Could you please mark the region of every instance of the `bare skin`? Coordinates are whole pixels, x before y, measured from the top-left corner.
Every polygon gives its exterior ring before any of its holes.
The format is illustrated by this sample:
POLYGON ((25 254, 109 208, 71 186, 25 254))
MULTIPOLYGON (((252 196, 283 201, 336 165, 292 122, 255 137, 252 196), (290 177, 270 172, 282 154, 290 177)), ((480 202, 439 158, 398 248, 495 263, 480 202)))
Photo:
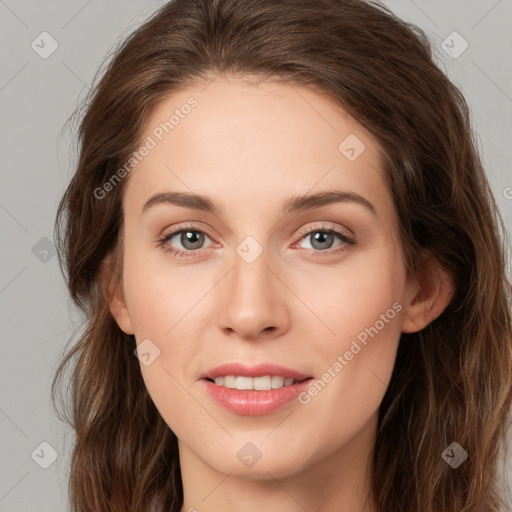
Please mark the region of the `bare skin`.
POLYGON ((111 311, 122 331, 134 335, 138 344, 148 338, 160 351, 159 357, 141 370, 147 389, 165 421, 178 437, 184 492, 183 511, 324 511, 373 512, 374 504, 365 502, 380 405, 392 373, 401 332, 417 332, 436 318, 448 303, 453 286, 439 268, 436 281, 406 278, 395 209, 384 176, 379 146, 372 134, 323 96, 300 86, 268 81, 256 85, 239 78, 219 77, 205 88, 205 83, 172 94, 154 110, 142 140, 154 135, 154 130, 193 95, 197 103, 130 173, 124 197, 124 262, 122 282, 112 287, 111 311), (199 376, 209 368, 230 362, 281 364, 322 380, 330 368, 331 378, 319 393, 305 396, 268 415, 250 416, 227 411, 207 394, 199 376), (326 191, 346 191, 364 198, 374 209, 350 199, 284 215, 280 212, 286 200, 295 195, 311 195, 326 191), (156 204, 142 213, 143 206, 154 193, 172 191, 205 195, 223 207, 217 214, 167 203, 156 204), (197 250, 183 244, 179 233, 161 244, 162 236, 180 230, 204 233, 204 243, 197 250), (353 162, 337 146, 352 133, 366 146, 353 162), (262 457, 250 468, 236 454, 249 442, 256 446, 262 457), (370 325, 378 331, 349 359, 344 356, 370 325), (236 250, 247 237, 252 237, 249 251, 263 250, 250 264, 236 250), (194 253, 181 259, 164 248, 194 253), (340 355, 346 363, 340 372, 332 368, 340 355), (335 234, 328 236, 325 230, 338 229, 352 244, 335 234))

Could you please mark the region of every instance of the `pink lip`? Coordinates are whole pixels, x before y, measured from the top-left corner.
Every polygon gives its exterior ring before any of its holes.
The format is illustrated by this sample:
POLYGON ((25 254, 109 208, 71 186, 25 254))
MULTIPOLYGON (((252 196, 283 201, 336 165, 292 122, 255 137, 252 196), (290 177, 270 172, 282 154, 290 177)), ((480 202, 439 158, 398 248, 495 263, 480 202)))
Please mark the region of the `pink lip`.
POLYGON ((265 363, 254 366, 247 366, 240 363, 227 363, 209 370, 199 377, 202 379, 208 378, 213 379, 221 376, 231 375, 253 377, 259 377, 269 375, 278 375, 287 378, 293 378, 297 380, 302 380, 308 378, 310 376, 289 368, 273 364, 265 363))
POLYGON ((280 409, 295 398, 310 385, 311 379, 277 389, 261 391, 251 390, 239 390, 220 386, 208 380, 204 379, 201 381, 209 395, 221 405, 230 411, 240 415, 255 416, 269 414, 274 412, 280 409))
POLYGON ((272 364, 262 364, 250 367, 237 363, 230 363, 213 368, 201 376, 201 381, 210 397, 225 408, 230 411, 240 415, 255 416, 269 414, 279 410, 295 398, 309 386, 312 377, 295 370, 272 364), (238 390, 217 385, 209 380, 217 377, 231 375, 253 377, 259 377, 269 375, 277 375, 302 381, 297 383, 280 388, 262 391, 258 390, 238 390))

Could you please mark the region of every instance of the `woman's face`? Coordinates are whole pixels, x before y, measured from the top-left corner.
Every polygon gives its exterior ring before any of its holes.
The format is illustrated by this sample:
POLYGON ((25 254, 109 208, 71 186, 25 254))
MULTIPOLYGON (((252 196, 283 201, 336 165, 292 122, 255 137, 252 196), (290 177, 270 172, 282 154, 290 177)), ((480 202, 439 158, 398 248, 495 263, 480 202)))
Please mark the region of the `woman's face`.
POLYGON ((342 454, 356 458, 371 448, 377 422, 377 413, 392 373, 409 292, 398 237, 398 226, 391 195, 385 182, 379 148, 372 134, 324 97, 298 85, 266 81, 257 85, 225 78, 175 93, 155 109, 141 141, 147 149, 139 152, 140 162, 130 172, 124 198, 124 265, 122 282, 127 309, 115 304, 111 309, 124 332, 135 333, 144 381, 159 412, 179 439, 182 464, 199 465, 227 474, 263 478, 289 476, 342 454), (205 377, 223 377, 215 383, 205 377), (240 365, 216 370, 226 364, 240 365))

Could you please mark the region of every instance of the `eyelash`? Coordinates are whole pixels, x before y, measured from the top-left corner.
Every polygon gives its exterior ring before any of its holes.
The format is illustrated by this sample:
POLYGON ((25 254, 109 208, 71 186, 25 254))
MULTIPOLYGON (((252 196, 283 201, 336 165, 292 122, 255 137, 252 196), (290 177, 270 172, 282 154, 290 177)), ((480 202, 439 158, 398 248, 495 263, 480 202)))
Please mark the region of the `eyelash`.
MULTIPOLYGON (((348 236, 342 231, 332 227, 327 227, 322 224, 300 233, 300 239, 298 243, 310 235, 318 232, 336 235, 340 238, 343 243, 332 249, 323 250, 307 249, 313 257, 321 257, 326 254, 333 255, 340 253, 346 250, 348 246, 356 245, 356 241, 348 236)), ((186 231, 191 231, 208 235, 205 231, 196 228, 190 225, 185 225, 170 233, 163 235, 158 241, 158 245, 167 253, 171 253, 174 257, 181 258, 187 258, 196 256, 201 249, 193 251, 186 251, 175 249, 165 244, 176 235, 186 231)))

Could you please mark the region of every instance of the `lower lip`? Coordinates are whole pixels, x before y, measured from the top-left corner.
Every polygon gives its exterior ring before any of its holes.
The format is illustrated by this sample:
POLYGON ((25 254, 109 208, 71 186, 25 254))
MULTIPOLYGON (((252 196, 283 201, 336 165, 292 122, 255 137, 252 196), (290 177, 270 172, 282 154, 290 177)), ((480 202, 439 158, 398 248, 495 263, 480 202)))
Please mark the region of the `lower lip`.
POLYGON ((261 391, 251 390, 241 390, 220 386, 206 379, 202 379, 207 392, 211 397, 228 410, 240 415, 255 416, 270 414, 280 409, 297 397, 303 391, 308 387, 313 379, 309 378, 299 383, 286 386, 281 388, 261 391))

